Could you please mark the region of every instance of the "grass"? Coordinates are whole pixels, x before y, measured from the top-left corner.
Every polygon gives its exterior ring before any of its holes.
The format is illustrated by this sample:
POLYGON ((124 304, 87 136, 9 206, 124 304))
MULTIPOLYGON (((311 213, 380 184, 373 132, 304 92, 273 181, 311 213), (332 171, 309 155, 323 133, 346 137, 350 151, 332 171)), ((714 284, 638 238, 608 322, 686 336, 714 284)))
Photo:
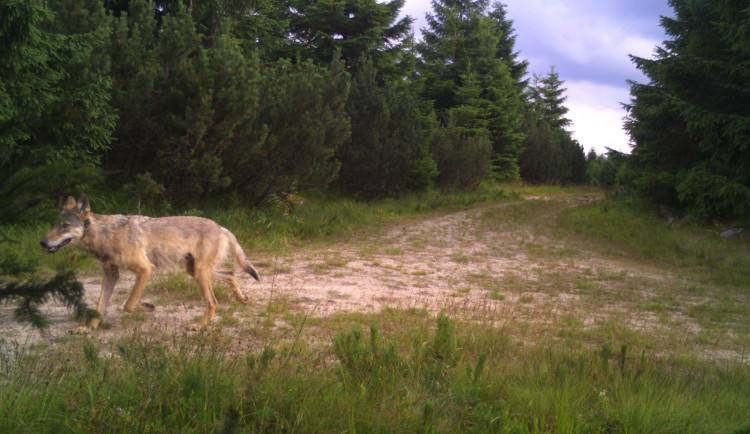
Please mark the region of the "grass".
POLYGON ((721 367, 693 360, 664 360, 651 353, 612 341, 594 349, 567 350, 549 342, 531 346, 519 343, 501 330, 465 324, 441 315, 436 321, 417 312, 388 312, 376 317, 357 316, 352 327, 337 333, 329 342, 312 347, 300 341, 259 340, 243 351, 228 351, 232 340, 211 332, 192 337, 174 336, 168 340, 135 334, 115 342, 112 354, 102 343, 72 336, 63 348, 48 351, 48 357, 65 363, 49 363, 49 359, 19 350, 9 363, 7 354, 0 365, 5 378, 0 407, 0 427, 4 432, 177 431, 183 432, 244 431, 341 432, 367 431, 408 432, 653 432, 731 432, 748 428, 750 412, 746 404, 750 375, 748 366, 721 367), (411 324, 412 334, 395 332, 405 323, 411 324), (378 320, 369 326, 358 325, 366 320, 378 320))
MULTIPOLYGON (((377 226, 400 220, 406 217, 437 211, 454 210, 490 201, 506 200, 511 196, 508 192, 509 186, 499 186, 495 185, 486 187, 476 192, 456 194, 444 194, 438 191, 410 195, 397 200, 392 199, 374 202, 364 202, 351 199, 310 194, 302 200, 302 204, 290 209, 285 206, 278 207, 271 205, 258 209, 245 209, 240 205, 209 210, 205 213, 237 234, 240 241, 246 248, 275 249, 284 248, 315 240, 333 240, 336 236, 349 235, 364 230, 372 231, 377 226)), ((397 250, 388 254, 400 254, 397 250)))
MULTIPOLYGON (((314 317, 287 299, 275 298, 248 322, 237 304, 222 303, 217 323, 197 335, 132 328, 122 336, 105 338, 66 335, 31 347, 0 337, 0 432, 535 432, 747 432, 750 428, 747 394, 750 389, 750 323, 748 238, 724 240, 714 234, 715 228, 688 221, 668 223, 625 202, 574 202, 581 197, 598 198, 597 191, 554 187, 503 186, 472 198, 414 197, 371 204, 315 196, 291 211, 235 209, 208 213, 235 231, 247 248, 275 251, 318 245, 325 253, 299 262, 322 274, 348 272, 348 260, 331 247, 345 238, 356 240, 354 251, 367 258, 384 253, 396 259, 412 254, 411 249, 362 241, 391 224, 424 213, 444 212, 488 200, 500 205, 477 207, 472 225, 459 229, 495 248, 479 255, 467 246, 447 250, 448 263, 472 270, 451 276, 451 301, 459 305, 472 293, 481 292, 487 304, 465 315, 446 304, 450 317, 419 306, 387 308, 377 313, 349 312, 314 317), (534 268, 501 269, 487 266, 493 258, 517 260, 534 268), (493 234, 509 234, 519 245, 515 248, 494 242, 493 234), (507 200, 523 196, 543 197, 548 200, 507 200)), ((200 297, 192 281, 172 276, 154 282, 150 291, 170 299, 190 294, 197 304, 200 297)), ((289 274, 290 263, 272 261, 260 266, 289 274)), ((407 244, 417 250, 428 249, 434 241, 416 238, 407 244)), ((435 273, 411 268, 403 274, 424 280, 435 273)), ((28 243, 40 236, 22 228, 16 234, 28 243)), ((51 256, 51 269, 70 263, 51 256)), ((133 314, 127 320, 141 324, 150 320, 133 314)), ((73 259, 77 267, 88 267, 86 257, 73 259)), ((220 299, 232 297, 225 287, 220 299)), ((331 290, 331 299, 343 295, 331 290)))
POLYGON ((708 279, 726 286, 750 287, 750 242, 746 236, 728 241, 717 236, 718 227, 707 227, 688 220, 671 223, 647 212, 628 202, 607 201, 593 203, 587 206, 574 208, 562 214, 559 220, 559 225, 573 231, 584 240, 596 240, 601 251, 617 255, 637 255, 641 260, 653 261, 668 267, 674 267, 682 272, 708 279))

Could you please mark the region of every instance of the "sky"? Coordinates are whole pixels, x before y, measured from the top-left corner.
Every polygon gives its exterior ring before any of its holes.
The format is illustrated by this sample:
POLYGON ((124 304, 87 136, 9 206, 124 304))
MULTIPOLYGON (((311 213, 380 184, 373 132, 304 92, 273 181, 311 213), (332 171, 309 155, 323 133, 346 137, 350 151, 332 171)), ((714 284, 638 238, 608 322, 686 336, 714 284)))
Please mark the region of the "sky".
MULTIPOLYGON (((516 35, 516 48, 520 58, 529 61, 529 74, 547 75, 553 66, 566 88, 568 117, 572 122, 570 130, 587 153, 591 148, 601 155, 608 147, 623 152, 630 152, 629 138, 622 128, 625 111, 621 105, 630 101, 628 80, 647 83, 647 80, 629 59, 628 54, 652 59, 655 48, 661 45, 666 38, 660 23, 660 16, 674 16, 666 0, 500 0, 506 6, 507 18, 512 20, 516 35)), ((430 0, 406 0, 402 13, 415 19, 415 35, 420 38, 419 29, 426 26, 425 14, 431 11, 430 0)))

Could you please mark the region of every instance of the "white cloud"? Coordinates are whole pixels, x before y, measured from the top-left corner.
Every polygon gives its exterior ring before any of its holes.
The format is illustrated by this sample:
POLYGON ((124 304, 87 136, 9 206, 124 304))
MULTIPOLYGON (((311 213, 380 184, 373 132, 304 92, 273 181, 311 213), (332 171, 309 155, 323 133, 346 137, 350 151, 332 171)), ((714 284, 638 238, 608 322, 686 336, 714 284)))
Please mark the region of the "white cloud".
POLYGON ((655 47, 660 41, 638 34, 635 28, 628 25, 621 17, 603 14, 598 10, 589 12, 583 3, 558 0, 507 0, 509 17, 514 20, 514 26, 517 30, 520 45, 524 45, 530 49, 547 52, 555 58, 553 63, 559 65, 570 62, 581 65, 588 65, 597 70, 621 70, 623 76, 638 74, 628 56, 630 54, 649 57, 655 47))
POLYGON ((568 117, 574 124, 569 128, 573 132, 574 138, 578 140, 587 152, 592 149, 601 154, 605 152, 607 147, 623 152, 630 152, 629 137, 623 129, 623 119, 626 113, 621 104, 629 101, 629 91, 623 88, 584 81, 565 82, 568 99, 565 104, 569 109, 568 117))
MULTIPOLYGON (((624 152, 630 152, 629 138, 623 127, 623 119, 626 113, 621 104, 629 101, 629 90, 625 79, 645 80, 629 58, 629 54, 641 57, 651 57, 655 46, 662 42, 640 32, 639 24, 631 24, 623 17, 609 12, 607 6, 600 3, 595 8, 585 0, 506 0, 509 17, 514 20, 521 56, 530 61, 530 72, 545 74, 553 64, 565 83, 567 99, 568 116, 573 123, 571 129, 586 151, 593 149, 600 153, 606 152, 607 147, 624 152)), ((654 17, 655 27, 659 17, 654 17)))

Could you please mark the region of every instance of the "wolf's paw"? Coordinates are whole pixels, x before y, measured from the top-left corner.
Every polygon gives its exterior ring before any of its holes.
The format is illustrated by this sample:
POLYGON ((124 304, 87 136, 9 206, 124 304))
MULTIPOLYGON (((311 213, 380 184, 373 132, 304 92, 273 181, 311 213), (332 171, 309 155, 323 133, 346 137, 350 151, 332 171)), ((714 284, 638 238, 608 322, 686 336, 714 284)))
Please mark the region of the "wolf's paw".
POLYGON ((240 295, 242 296, 236 294, 235 299, 241 303, 246 304, 250 303, 248 302, 250 301, 248 296, 244 294, 240 295))
POLYGON ((139 305, 137 310, 140 311, 149 312, 153 312, 155 309, 155 305, 151 303, 145 302, 141 302, 139 305))
POLYGON ((99 326, 101 322, 100 318, 94 318, 90 320, 89 324, 85 326, 81 326, 74 330, 71 330, 70 333, 81 335, 86 335, 91 333, 95 331, 99 326))
POLYGON ((81 326, 77 328, 69 331, 70 334, 81 335, 87 335, 93 332, 95 330, 88 326, 81 326))
POLYGON ((190 331, 200 331, 202 328, 201 324, 195 323, 187 326, 187 330, 190 331))

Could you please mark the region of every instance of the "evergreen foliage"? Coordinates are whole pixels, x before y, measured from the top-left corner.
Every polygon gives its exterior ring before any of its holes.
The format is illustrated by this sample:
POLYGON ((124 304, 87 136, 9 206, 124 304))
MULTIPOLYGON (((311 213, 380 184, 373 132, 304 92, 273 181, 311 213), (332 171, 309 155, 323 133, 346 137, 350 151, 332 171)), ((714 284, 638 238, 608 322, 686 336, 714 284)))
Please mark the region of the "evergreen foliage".
POLYGON ((484 133, 476 135, 470 134, 457 125, 450 113, 447 121, 443 124, 436 127, 430 143, 430 149, 437 165, 438 173, 437 183, 444 188, 470 189, 477 186, 483 181, 490 177, 492 169, 491 165, 492 145, 484 133))
POLYGON ((348 80, 336 61, 330 68, 304 63, 295 66, 285 62, 263 64, 257 56, 246 57, 227 22, 209 36, 202 35, 190 14, 180 11, 163 16, 160 31, 153 15, 154 4, 141 0, 132 0, 127 14, 114 23, 112 55, 117 81, 114 99, 124 121, 118 125, 117 141, 107 165, 113 170, 123 170, 124 177, 147 173, 164 186, 171 197, 183 201, 193 201, 207 195, 231 191, 239 194, 250 203, 257 204, 271 195, 314 186, 325 186, 336 174, 338 164, 332 160, 333 152, 348 135, 348 123, 343 112, 348 90, 348 80))
POLYGON ((670 38, 657 48, 655 59, 632 57, 633 63, 650 78, 647 84, 631 82, 631 101, 626 106, 628 113, 626 125, 633 143, 633 153, 620 179, 632 190, 649 201, 709 218, 747 218, 750 213, 750 155, 746 150, 750 139, 750 89, 748 85, 750 58, 750 9, 742 2, 724 0, 713 2, 696 2, 681 0, 669 0, 675 12, 675 18, 663 17, 661 24, 670 38))
POLYGON ((250 203, 259 203, 274 195, 286 194, 299 189, 322 188, 327 186, 337 175, 340 164, 334 157, 336 150, 349 138, 350 124, 345 109, 350 82, 341 62, 334 60, 330 67, 317 66, 309 61, 296 66, 284 61, 264 67, 261 73, 258 100, 258 113, 252 124, 248 124, 247 136, 239 137, 229 149, 224 160, 228 175, 243 199, 250 203))
MULTIPOLYGON (((114 115, 107 105, 108 76, 95 74, 102 72, 106 63, 95 55, 99 42, 92 36, 98 30, 83 26, 68 36, 64 23, 88 22, 76 7, 65 16, 66 20, 53 21, 54 13, 40 1, 10 1, 0 4, 0 48, 3 54, 0 58, 0 225, 7 225, 34 217, 30 210, 39 203, 94 176, 98 153, 106 148, 114 115)), ((49 279, 35 278, 35 267, 11 258, 1 258, 0 263, 0 304, 16 304, 15 318, 42 329, 47 323, 37 307, 53 297, 75 309, 77 319, 85 319, 92 314, 82 300, 83 288, 71 272, 61 272, 49 279)), ((0 242, 18 244, 3 232, 0 232, 0 242)))
POLYGON ((204 38, 198 33, 192 17, 183 11, 164 16, 159 32, 153 14, 153 4, 140 0, 132 0, 127 14, 115 21, 111 56, 116 79, 114 101, 123 120, 116 131, 117 140, 107 165, 111 170, 121 170, 128 179, 135 174, 147 172, 166 187, 172 197, 184 199, 204 195, 228 187, 232 181, 224 173, 221 156, 237 133, 254 114, 253 71, 224 27, 218 29, 204 48, 204 38))
POLYGON ((497 55, 507 66, 511 76, 517 83, 520 91, 524 91, 528 84, 527 71, 529 65, 528 61, 519 59, 520 52, 515 51, 516 36, 512 20, 508 19, 505 7, 502 3, 494 2, 488 16, 493 21, 496 26, 496 31, 498 36, 497 55))
POLYGON ((610 149, 605 155, 599 155, 593 149, 586 155, 586 175, 588 184, 607 189, 611 189, 615 187, 617 183, 617 176, 620 169, 625 163, 627 156, 619 152, 610 149))
MULTIPOLYGON (((97 314, 95 310, 89 309, 83 301, 84 289, 82 284, 76 280, 74 272, 61 272, 48 280, 12 280, 0 279, 0 303, 12 303, 16 305, 14 316, 17 321, 26 322, 39 329, 44 329, 49 325, 49 321, 40 310, 39 306, 53 299, 60 301, 68 308, 74 310, 74 318, 82 323, 86 323, 97 314)), ((8 269, 0 269, 7 276, 8 269)))
POLYGON ((408 17, 398 18, 405 0, 391 0, 387 2, 379 2, 375 0, 289 0, 290 58, 313 59, 317 64, 326 65, 337 58, 343 61, 349 71, 354 73, 360 58, 365 57, 372 60, 379 73, 389 72, 393 73, 398 67, 401 51, 411 32, 412 19, 408 17))
POLYGON ((11 1, 0 4, 0 17, 4 17, 0 29, 0 45, 3 53, 0 68, 0 163, 12 167, 16 158, 27 159, 29 154, 44 155, 45 164, 63 160, 71 167, 98 167, 101 154, 107 150, 117 118, 109 103, 112 79, 108 74, 107 61, 102 52, 103 40, 106 36, 107 26, 99 27, 103 13, 102 7, 87 8, 84 0, 78 0, 73 8, 64 9, 62 2, 11 1))
POLYGON ((564 105, 566 98, 564 84, 553 67, 550 72, 544 77, 535 74, 532 82, 527 91, 529 106, 525 121, 525 129, 527 136, 524 142, 524 151, 519 160, 522 179, 531 182, 583 183, 586 179, 586 159, 582 146, 574 140, 567 128, 572 123, 566 116, 568 109, 564 105))
MULTIPOLYGON (((251 206, 299 190, 325 188, 333 183, 349 195, 366 198, 396 196, 437 185, 445 189, 474 188, 486 179, 519 179, 519 160, 525 135, 545 135, 544 129, 521 124, 525 117, 526 63, 515 50, 515 35, 504 5, 486 0, 435 0, 422 44, 414 44, 410 17, 399 17, 405 0, 292 0, 288 2, 231 0, 184 1, 180 0, 8 0, 0 3, 0 188, 0 224, 34 217, 34 207, 107 173, 110 188, 141 201, 163 197, 178 208, 198 206, 208 198, 232 196, 251 206)), ((27 308, 25 318, 36 318, 33 302, 59 296, 66 302, 79 300, 72 276, 63 274, 50 281, 23 282, 34 269, 8 260, 2 266, 3 282, 27 308)), ((578 145, 567 136, 555 142, 569 172, 576 172, 578 145)))
POLYGON ((299 189, 324 187, 337 178, 344 191, 364 197, 379 197, 428 188, 435 179, 443 187, 474 186, 483 178, 518 179, 523 135, 536 132, 522 124, 527 63, 516 53, 514 29, 503 4, 464 0, 435 1, 423 42, 415 47, 410 31, 411 17, 399 17, 404 1, 377 2, 373 0, 294 0, 286 5, 268 1, 90 0, 48 2, 5 2, 2 44, 9 55, 1 70, 0 139, 4 167, 46 164, 58 161, 72 166, 106 170, 112 182, 143 198, 164 195, 173 203, 193 207, 206 197, 231 193, 252 204, 299 189), (24 13, 33 20, 32 31, 19 38, 24 13), (466 165, 463 175, 451 164, 466 165))
MULTIPOLYGON (((518 161, 523 143, 523 99, 527 62, 518 60, 513 29, 503 4, 480 1, 449 0, 434 3, 424 41, 415 51, 410 32, 411 17, 399 17, 404 0, 382 3, 371 0, 294 1, 285 5, 264 1, 229 1, 183 2, 176 0, 76 0, 74 9, 61 1, 49 2, 47 24, 36 36, 38 43, 58 46, 48 59, 28 52, 28 61, 65 64, 64 72, 42 76, 45 69, 30 63, 35 75, 32 86, 46 86, 51 92, 18 89, 18 96, 34 93, 55 99, 55 122, 39 117, 45 128, 33 128, 36 147, 58 141, 39 154, 108 170, 111 179, 131 190, 149 186, 138 198, 165 194, 170 201, 192 207, 206 197, 230 192, 253 204, 299 189, 325 187, 336 177, 344 191, 364 197, 381 197, 429 187, 436 178, 442 187, 474 186, 480 181, 476 176, 519 179, 518 161), (472 167, 462 176, 446 163, 460 161, 472 167), (73 128, 71 122, 83 120, 84 128, 73 128), (355 87, 349 95, 350 79, 355 87)), ((18 130, 12 134, 28 141, 31 135, 18 130)), ((10 137, 11 129, 2 128, 3 137, 10 137)), ((24 44, 7 42, 19 51, 24 44)))
POLYGON ((100 0, 77 0, 73 1, 53 0, 45 3, 54 12, 55 20, 49 23, 49 31, 62 37, 61 46, 56 55, 60 70, 65 71, 64 78, 58 83, 56 92, 61 98, 58 104, 52 106, 54 122, 48 122, 35 136, 35 142, 50 145, 49 159, 66 161, 70 167, 99 167, 102 157, 109 149, 112 136, 118 117, 110 102, 113 80, 109 70, 109 60, 105 45, 109 37, 110 29, 100 0))
POLYGON ((50 106, 60 98, 52 89, 64 78, 64 72, 54 67, 53 61, 61 43, 61 37, 44 31, 40 24, 53 18, 51 12, 43 7, 40 2, 26 2, 21 0, 0 3, 0 50, 4 54, 0 60, 0 145, 2 149, 0 156, 4 165, 24 151, 24 146, 36 130, 43 125, 44 118, 50 110, 50 106))
POLYGON ((396 195, 407 191, 422 190, 432 183, 436 170, 428 149, 422 144, 419 117, 413 97, 403 88, 398 88, 387 83, 379 87, 373 62, 362 58, 357 68, 358 73, 354 76, 346 110, 351 119, 351 139, 343 144, 336 155, 341 164, 339 183, 343 190, 351 194, 370 198, 396 195))
POLYGON ((449 117, 453 117, 454 127, 476 129, 477 125, 464 126, 462 113, 467 107, 467 93, 479 88, 479 93, 471 95, 469 106, 473 106, 472 122, 482 122, 493 151, 491 155, 495 178, 503 180, 519 179, 517 160, 522 149, 521 116, 522 104, 519 81, 511 74, 519 74, 525 69, 524 64, 515 64, 512 48, 513 36, 502 32, 510 27, 510 23, 504 20, 502 5, 496 5, 490 16, 487 0, 434 0, 432 13, 427 15, 428 28, 422 30, 423 42, 417 46, 422 60, 419 71, 424 80, 421 97, 432 102, 440 120, 446 124, 449 117))

